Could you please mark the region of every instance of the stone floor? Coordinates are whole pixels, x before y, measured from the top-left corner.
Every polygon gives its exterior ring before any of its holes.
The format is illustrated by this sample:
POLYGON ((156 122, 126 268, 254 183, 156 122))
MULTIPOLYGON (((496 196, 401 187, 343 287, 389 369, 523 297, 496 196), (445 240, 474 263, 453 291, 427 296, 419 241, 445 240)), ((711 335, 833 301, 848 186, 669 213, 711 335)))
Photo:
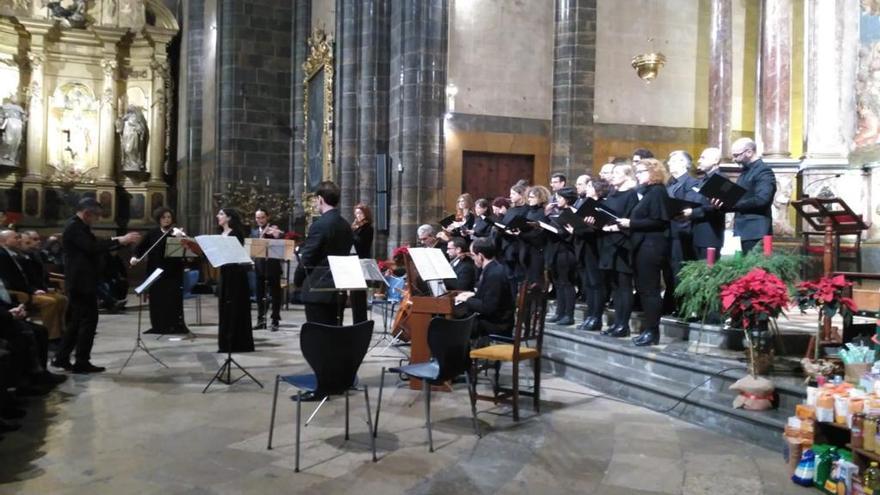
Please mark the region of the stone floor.
MULTIPOLYGON (((781 455, 639 407, 604 398, 584 387, 548 375, 543 381, 542 415, 533 415, 528 399, 523 401, 524 420, 514 424, 507 408, 480 402, 481 440, 472 433, 466 390, 458 385, 454 393, 434 393, 433 409, 435 453, 427 452, 421 395, 386 381, 378 443, 379 463, 371 463, 362 395, 351 399, 351 440, 343 442, 343 400, 331 400, 302 433, 302 473, 293 473, 293 404, 281 396, 274 450, 266 450, 273 380, 276 373, 305 372, 308 368, 298 351, 298 324, 304 319, 301 309, 284 312, 281 332, 255 331, 258 352, 236 356, 266 387, 262 389, 247 379, 230 386, 216 384, 204 395, 201 391, 223 359, 216 351, 216 325, 193 326, 197 339, 173 341, 147 336, 147 345, 171 367, 165 370, 140 351, 121 375, 119 371, 135 340, 137 313, 101 316, 93 362, 110 367, 106 374, 73 377, 46 398, 29 400, 23 428, 0 439, 0 494, 52 494, 377 493, 442 493, 765 494, 808 493, 789 482, 781 455)), ((396 359, 377 356, 369 354, 359 376, 369 386, 374 409, 381 366, 396 364, 396 359)), ((205 310, 205 321, 216 321, 216 305, 212 300, 205 310)), ((306 404, 302 412, 310 414, 315 404, 306 404)), ((194 314, 191 301, 187 302, 187 316, 194 314)))

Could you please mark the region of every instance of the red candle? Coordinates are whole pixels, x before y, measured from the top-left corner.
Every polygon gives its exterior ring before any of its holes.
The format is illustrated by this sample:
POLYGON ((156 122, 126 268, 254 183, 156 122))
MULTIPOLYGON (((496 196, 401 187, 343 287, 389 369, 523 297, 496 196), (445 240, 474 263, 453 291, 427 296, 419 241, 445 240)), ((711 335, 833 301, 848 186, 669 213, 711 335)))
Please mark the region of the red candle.
POLYGON ((707 250, 707 257, 706 261, 708 266, 710 267, 714 266, 716 259, 716 248, 712 247, 708 247, 707 250))
POLYGON ((773 239, 772 235, 765 235, 763 238, 763 252, 764 256, 771 256, 773 247, 773 239))

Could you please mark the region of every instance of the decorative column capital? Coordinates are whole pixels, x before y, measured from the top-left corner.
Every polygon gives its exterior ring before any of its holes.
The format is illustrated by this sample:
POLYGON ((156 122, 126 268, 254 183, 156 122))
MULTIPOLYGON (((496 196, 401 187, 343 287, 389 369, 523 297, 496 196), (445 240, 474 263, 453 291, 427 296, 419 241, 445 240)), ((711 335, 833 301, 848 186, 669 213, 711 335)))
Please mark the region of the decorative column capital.
POLYGON ((28 60, 31 70, 36 71, 40 70, 44 63, 45 59, 45 55, 41 53, 36 53, 30 52, 32 53, 28 53, 28 60))
POLYGON ((118 61, 114 59, 102 59, 100 63, 105 78, 109 78, 113 77, 118 66, 118 61))

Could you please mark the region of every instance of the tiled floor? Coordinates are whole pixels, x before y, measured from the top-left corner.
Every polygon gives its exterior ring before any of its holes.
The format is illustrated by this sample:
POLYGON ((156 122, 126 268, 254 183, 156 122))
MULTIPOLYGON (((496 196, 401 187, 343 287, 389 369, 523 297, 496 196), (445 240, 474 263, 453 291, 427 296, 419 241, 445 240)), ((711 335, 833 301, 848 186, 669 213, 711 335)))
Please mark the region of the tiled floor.
MULTIPOLYGON (((256 331, 257 352, 235 357, 263 382, 265 390, 246 379, 232 386, 214 385, 206 395, 200 392, 223 359, 216 351, 216 326, 192 327, 199 338, 191 341, 145 340, 170 369, 163 369, 140 351, 121 375, 117 373, 132 347, 136 330, 136 314, 102 315, 93 362, 110 367, 106 374, 73 377, 46 398, 29 400, 23 429, 0 439, 0 493, 44 494, 363 493, 389 494, 528 493, 663 494, 806 493, 789 481, 781 455, 641 408, 600 397, 586 388, 549 376, 544 379, 542 414, 534 416, 528 398, 523 401, 524 420, 513 424, 508 408, 479 403, 482 439, 472 434, 466 390, 459 385, 454 393, 433 393, 434 454, 427 451, 421 395, 386 381, 378 443, 379 463, 371 463, 362 396, 351 396, 351 440, 343 442, 343 400, 331 400, 303 432, 302 473, 293 473, 293 403, 281 396, 275 450, 266 449, 274 375, 308 370, 298 350, 298 325, 304 313, 288 311, 281 332, 256 331)), ((360 372, 361 381, 369 385, 374 411, 380 368, 398 361, 370 354, 360 372)), ((205 314, 205 320, 217 321, 214 302, 205 314)), ((315 404, 306 404, 302 410, 309 415, 315 404)))

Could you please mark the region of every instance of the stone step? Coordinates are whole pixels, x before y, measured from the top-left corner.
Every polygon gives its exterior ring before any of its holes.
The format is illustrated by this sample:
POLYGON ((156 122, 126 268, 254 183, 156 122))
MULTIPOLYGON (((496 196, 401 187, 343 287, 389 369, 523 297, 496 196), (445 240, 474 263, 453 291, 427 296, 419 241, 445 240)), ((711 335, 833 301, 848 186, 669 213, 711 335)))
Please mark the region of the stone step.
POLYGON ((549 324, 545 331, 544 348, 544 370, 616 397, 659 410, 667 409, 680 399, 684 402, 667 413, 687 421, 742 438, 773 449, 780 448, 779 435, 783 428, 787 417, 793 414, 795 404, 803 402, 805 395, 804 387, 798 385, 796 379, 774 379, 780 399, 779 408, 771 411, 757 412, 734 409, 731 404, 736 394, 728 389, 732 383, 745 375, 744 371, 720 371, 740 364, 732 361, 724 362, 676 352, 667 354, 658 347, 639 348, 620 339, 553 328, 549 324))

